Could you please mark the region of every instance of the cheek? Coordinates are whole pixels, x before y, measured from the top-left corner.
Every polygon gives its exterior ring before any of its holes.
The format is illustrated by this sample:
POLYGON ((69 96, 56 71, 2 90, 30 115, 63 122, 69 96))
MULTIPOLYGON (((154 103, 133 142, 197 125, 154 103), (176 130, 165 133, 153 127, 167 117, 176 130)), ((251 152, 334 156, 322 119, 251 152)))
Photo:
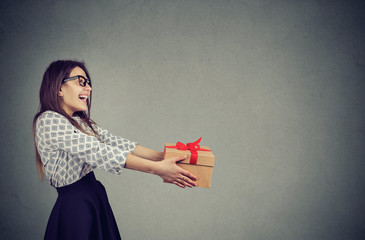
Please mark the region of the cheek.
POLYGON ((74 92, 70 91, 66 92, 65 93, 63 99, 65 103, 71 104, 72 103, 78 100, 78 94, 74 92))
POLYGON ((77 88, 72 86, 73 87, 68 87, 65 92, 65 96, 66 94, 69 98, 76 97, 74 96, 79 94, 77 94, 78 90, 77 88))

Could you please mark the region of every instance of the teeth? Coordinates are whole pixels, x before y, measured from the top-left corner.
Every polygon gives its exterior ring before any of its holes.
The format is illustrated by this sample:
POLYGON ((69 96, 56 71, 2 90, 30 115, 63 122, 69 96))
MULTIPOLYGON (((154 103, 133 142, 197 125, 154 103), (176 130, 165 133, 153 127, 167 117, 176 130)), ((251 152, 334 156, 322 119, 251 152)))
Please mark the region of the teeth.
POLYGON ((79 98, 83 99, 87 99, 88 96, 84 95, 80 95, 79 98))

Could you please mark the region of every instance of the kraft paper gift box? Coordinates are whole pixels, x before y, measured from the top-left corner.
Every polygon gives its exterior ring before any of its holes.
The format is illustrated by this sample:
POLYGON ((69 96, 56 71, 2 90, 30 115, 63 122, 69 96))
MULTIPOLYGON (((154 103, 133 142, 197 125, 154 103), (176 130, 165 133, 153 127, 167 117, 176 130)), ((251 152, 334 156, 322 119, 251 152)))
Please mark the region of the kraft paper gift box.
POLYGON ((188 156, 185 160, 177 162, 177 165, 195 175, 199 179, 196 181, 198 187, 210 188, 211 184, 212 172, 215 158, 213 154, 207 146, 199 146, 200 139, 193 143, 187 143, 186 145, 180 142, 176 144, 170 143, 165 143, 164 155, 164 159, 182 155, 186 155, 188 156))

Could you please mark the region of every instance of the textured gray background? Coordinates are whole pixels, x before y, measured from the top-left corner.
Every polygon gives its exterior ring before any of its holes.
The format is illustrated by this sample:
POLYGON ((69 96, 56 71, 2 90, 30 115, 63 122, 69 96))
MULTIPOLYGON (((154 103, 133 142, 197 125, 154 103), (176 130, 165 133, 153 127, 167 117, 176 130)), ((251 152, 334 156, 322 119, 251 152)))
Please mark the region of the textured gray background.
POLYGON ((52 207, 57 196, 56 191, 45 182, 39 182, 35 166, 31 123, 38 106, 38 93, 43 72, 51 61, 59 59, 85 60, 94 84, 92 118, 103 127, 118 135, 137 141, 148 147, 161 150, 164 142, 193 141, 202 136, 202 143, 211 147, 216 157, 211 190, 200 188, 185 190, 164 183, 156 176, 126 170, 119 176, 97 170, 96 174, 106 187, 123 239, 246 239, 250 240, 301 239, 365 239, 364 134, 365 8, 364 1, 170 1, 137 1, 0 1, 1 101, 0 234, 0 239, 41 239, 52 207))

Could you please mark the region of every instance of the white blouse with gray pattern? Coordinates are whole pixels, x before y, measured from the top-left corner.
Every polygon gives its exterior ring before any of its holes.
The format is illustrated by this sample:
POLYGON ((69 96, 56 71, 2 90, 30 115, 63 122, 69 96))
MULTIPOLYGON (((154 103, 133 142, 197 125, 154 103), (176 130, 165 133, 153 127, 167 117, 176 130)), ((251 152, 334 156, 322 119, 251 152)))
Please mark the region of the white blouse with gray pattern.
MULTIPOLYGON (((95 124, 93 126, 98 135, 91 136, 81 131, 71 124, 67 118, 60 114, 53 111, 46 111, 38 117, 36 124, 36 145, 43 164, 43 170, 46 177, 50 179, 50 184, 55 187, 62 187, 73 183, 80 179, 87 174, 97 168, 116 174, 120 174, 125 165, 126 158, 129 153, 132 153, 138 143, 118 136, 113 136, 111 133, 95 124)), ((73 117, 82 126, 85 131, 92 133, 91 129, 83 123, 79 117, 73 117)))

